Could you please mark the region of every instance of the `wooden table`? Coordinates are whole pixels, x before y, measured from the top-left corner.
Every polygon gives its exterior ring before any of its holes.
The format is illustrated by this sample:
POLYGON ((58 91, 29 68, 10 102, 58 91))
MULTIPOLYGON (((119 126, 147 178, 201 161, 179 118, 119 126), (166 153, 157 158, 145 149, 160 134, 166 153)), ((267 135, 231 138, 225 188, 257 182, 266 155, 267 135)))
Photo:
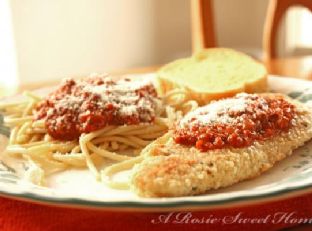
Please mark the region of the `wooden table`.
MULTIPOLYGON (((303 56, 305 57, 282 58, 276 59, 270 61, 262 62, 266 65, 269 74, 285 76, 309 80, 312 80, 312 56, 303 56)), ((19 86, 14 89, 10 88, 11 89, 1 89, 0 85, 0 97, 6 96, 10 95, 15 94, 24 90, 29 90, 51 85, 57 84, 60 80, 50 80, 52 81, 42 82, 38 83, 29 85, 23 85, 19 86)), ((161 66, 150 66, 152 67, 147 67, 132 69, 113 71, 112 74, 127 74, 142 73, 155 72, 161 66)))
POLYGON ((286 58, 283 58, 275 59, 265 62, 264 62, 267 68, 269 73, 272 74, 284 76, 288 76, 298 78, 309 80, 312 80, 312 55, 310 56, 286 58))

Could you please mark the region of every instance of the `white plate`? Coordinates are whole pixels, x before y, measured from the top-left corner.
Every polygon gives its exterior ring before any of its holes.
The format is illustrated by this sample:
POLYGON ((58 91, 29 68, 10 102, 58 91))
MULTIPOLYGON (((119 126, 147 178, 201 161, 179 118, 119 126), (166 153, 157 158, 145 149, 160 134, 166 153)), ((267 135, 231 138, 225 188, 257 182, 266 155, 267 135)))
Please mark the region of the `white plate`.
MULTIPOLYGON (((197 196, 170 198, 141 198, 129 191, 117 190, 110 189, 101 183, 96 181, 88 170, 81 170, 73 169, 58 173, 48 178, 49 187, 39 187, 29 183, 21 178, 23 171, 24 165, 15 160, 9 159, 0 154, 0 192, 2 195, 28 201, 71 207, 77 206, 87 208, 91 208, 127 210, 163 211, 166 210, 192 210, 212 208, 254 203, 278 199, 305 192, 311 188, 312 184, 312 141, 295 151, 293 155, 277 164, 275 167, 254 179, 239 183, 224 189, 212 191, 206 194, 197 196)), ((312 82, 300 80, 270 76, 269 81, 270 91, 284 93, 305 103, 312 104, 312 82)), ((9 130, 3 127, 1 117, 0 118, 0 140, 0 153, 5 147, 7 138, 4 136, 9 134, 9 130)), ((52 89, 40 89, 41 93, 45 94, 52 89)), ((153 74, 149 74, 142 77, 150 78, 153 74)))

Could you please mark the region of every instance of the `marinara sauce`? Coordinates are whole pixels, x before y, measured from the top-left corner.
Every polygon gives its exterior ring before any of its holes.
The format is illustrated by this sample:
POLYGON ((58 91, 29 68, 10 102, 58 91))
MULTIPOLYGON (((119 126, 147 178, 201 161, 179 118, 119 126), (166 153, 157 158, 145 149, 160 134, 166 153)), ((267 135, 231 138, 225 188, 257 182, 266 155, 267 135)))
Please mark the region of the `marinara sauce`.
POLYGON ((281 98, 271 98, 254 94, 241 93, 232 98, 216 101, 187 114, 185 117, 178 122, 173 130, 175 142, 180 144, 193 146, 202 151, 206 151, 215 149, 219 149, 227 147, 240 148, 250 146, 253 142, 263 140, 274 136, 284 131, 288 131, 292 125, 295 114, 295 106, 281 98))
POLYGON ((108 125, 133 125, 143 123, 149 123, 153 121, 155 116, 157 92, 150 81, 123 79, 115 81, 108 76, 96 76, 85 80, 67 79, 53 92, 42 102, 38 105, 35 111, 35 120, 40 120, 44 119, 46 128, 49 135, 58 140, 72 140, 77 138, 83 133, 88 133, 103 128, 108 125))

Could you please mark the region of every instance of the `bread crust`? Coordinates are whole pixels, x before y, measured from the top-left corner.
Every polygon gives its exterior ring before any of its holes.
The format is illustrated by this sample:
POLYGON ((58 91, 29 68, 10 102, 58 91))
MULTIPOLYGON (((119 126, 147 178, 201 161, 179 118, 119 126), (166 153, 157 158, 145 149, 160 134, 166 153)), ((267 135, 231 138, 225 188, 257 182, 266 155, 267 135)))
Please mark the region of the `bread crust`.
MULTIPOLYGON (((171 90, 179 88, 185 89, 190 96, 190 98, 196 101, 201 105, 204 105, 213 100, 234 96, 236 94, 242 92, 253 93, 257 93, 266 92, 268 87, 267 82, 267 72, 263 73, 263 75, 257 78, 250 81, 242 82, 240 87, 231 89, 227 89, 219 92, 209 92, 208 88, 206 92, 199 92, 194 90, 190 88, 186 85, 181 85, 174 81, 173 81, 166 77, 166 69, 170 68, 180 61, 178 60, 164 66, 158 73, 158 91, 160 95, 164 95, 171 90)), ((230 49, 226 48, 211 48, 204 51, 200 52, 194 55, 191 59, 195 57, 198 59, 200 55, 205 54, 205 52, 217 53, 221 54, 222 52, 226 53, 227 51, 234 52, 234 51, 230 49)), ((258 67, 264 69, 264 65, 249 57, 251 62, 257 63, 258 67)), ((240 52, 235 51, 235 53, 243 57, 248 55, 240 52)))
POLYGON ((158 83, 158 91, 160 95, 164 95, 174 89, 178 89, 181 88, 185 89, 187 93, 190 97, 189 98, 198 102, 199 105, 204 105, 214 100, 230 97, 242 92, 251 93, 259 93, 266 92, 267 90, 267 74, 262 77, 258 79, 255 81, 250 82, 246 82, 245 84, 238 88, 216 93, 206 93, 196 92, 186 86, 180 86, 180 85, 166 79, 159 78, 157 79, 158 83))
POLYGON ((282 97, 294 104, 295 104, 297 112, 295 123, 288 132, 284 132, 268 140, 254 142, 251 146, 244 148, 229 148, 200 152, 197 148, 183 146, 174 142, 170 132, 157 140, 143 151, 146 156, 143 162, 135 166, 131 179, 131 186, 134 191, 141 196, 148 197, 167 197, 192 195, 204 193, 209 190, 229 186, 235 183, 255 177, 274 166, 275 163, 285 158, 293 152, 293 150, 302 145, 307 141, 312 138, 312 114, 311 109, 306 106, 292 100, 279 94, 270 94, 270 97, 282 97))

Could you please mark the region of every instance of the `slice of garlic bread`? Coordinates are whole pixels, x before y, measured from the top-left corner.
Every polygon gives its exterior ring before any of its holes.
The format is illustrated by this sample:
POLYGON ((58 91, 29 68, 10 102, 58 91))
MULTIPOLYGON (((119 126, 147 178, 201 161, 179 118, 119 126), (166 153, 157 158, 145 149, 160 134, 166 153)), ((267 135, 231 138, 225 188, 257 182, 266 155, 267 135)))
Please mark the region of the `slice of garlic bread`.
POLYGON ((173 89, 180 88, 186 89, 192 99, 197 101, 201 106, 213 100, 232 96, 239 92, 258 93, 267 91, 267 72, 263 64, 256 61, 252 58, 243 53, 227 48, 210 48, 197 53, 189 58, 179 59, 168 64, 161 68, 157 73, 159 86, 158 88, 160 93, 164 94, 173 89))
MULTIPOLYGON (((261 140, 257 140, 242 147, 237 147, 225 146, 221 148, 203 151, 196 146, 180 144, 175 140, 175 131, 171 130, 165 135, 148 146, 144 151, 145 158, 144 161, 134 167, 131 179, 131 186, 133 191, 142 196, 147 197, 167 197, 191 195, 204 193, 209 190, 229 186, 235 183, 248 179, 253 178, 272 167, 278 161, 282 160, 293 152, 293 150, 302 145, 307 141, 312 138, 312 114, 311 109, 300 103, 283 96, 275 94, 265 94, 266 97, 282 99, 293 106, 294 110, 294 114, 289 124, 289 128, 274 135, 261 140)), ((207 118, 212 118, 211 112, 207 118)), ((257 130, 260 134, 262 130, 257 130)), ((243 111, 240 116, 245 113, 243 111)), ((262 97, 262 94, 257 95, 262 97)))

